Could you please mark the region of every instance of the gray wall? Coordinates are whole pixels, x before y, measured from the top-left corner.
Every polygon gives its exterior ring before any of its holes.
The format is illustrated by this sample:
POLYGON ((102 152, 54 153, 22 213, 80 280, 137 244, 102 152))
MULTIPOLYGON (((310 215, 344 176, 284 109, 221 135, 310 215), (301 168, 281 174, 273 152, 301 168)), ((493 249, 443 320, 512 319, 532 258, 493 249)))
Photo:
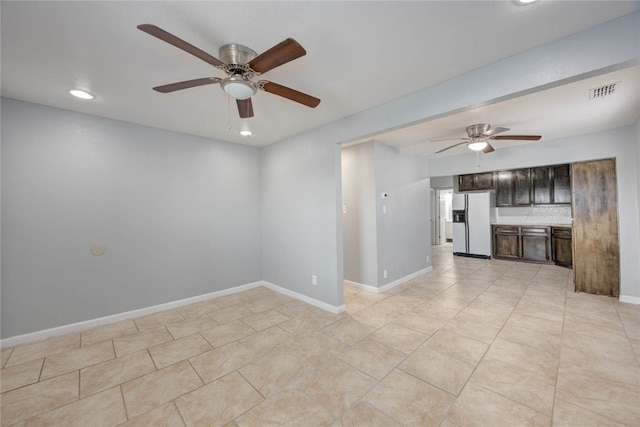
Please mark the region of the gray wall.
POLYGON ((341 221, 340 146, 322 138, 312 137, 313 133, 267 147, 262 150, 262 222, 263 238, 262 261, 263 277, 266 281, 307 296, 337 308, 343 304, 342 228, 341 221), (312 285, 312 275, 318 276, 318 285, 312 285))
POLYGON ((490 155, 480 157, 480 168, 475 167, 475 154, 434 159, 429 162, 429 172, 435 175, 457 174, 573 162, 609 158, 616 158, 618 194, 618 211, 621 260, 621 294, 625 296, 640 297, 640 269, 638 261, 640 257, 639 192, 638 181, 638 143, 635 126, 628 126, 608 131, 547 141, 542 140, 538 143, 520 147, 497 150, 490 155))
POLYGON ((429 204, 429 184, 426 159, 411 154, 401 153, 389 146, 376 142, 375 148, 376 180, 376 188, 378 244, 378 284, 383 285, 426 268, 430 265, 431 243, 429 204), (388 199, 381 199, 382 193, 388 193, 388 199), (383 272, 387 268, 388 278, 383 278, 383 272), (387 207, 385 215, 383 205, 387 207))
POLYGON ((424 269, 431 263, 427 261, 430 255, 429 206, 429 185, 427 175, 427 160, 411 154, 401 153, 386 144, 373 141, 342 149, 342 204, 347 206, 347 214, 343 214, 343 238, 345 279, 370 286, 379 287, 424 269), (385 268, 388 273, 387 279, 383 276, 385 268), (389 196, 385 199, 381 198, 383 193, 389 196))
MULTIPOLYGON (((636 151, 637 160, 636 163, 637 167, 636 172, 637 179, 638 203, 638 210, 640 213, 640 119, 635 124, 636 151)), ((638 215, 639 228, 640 230, 640 215, 638 215)), ((638 265, 639 270, 640 269, 640 265, 638 265)))
POLYGON ((154 129, 14 100, 2 98, 2 338, 141 308, 237 286, 261 280, 260 189, 260 153, 258 149, 154 129), (90 255, 90 247, 97 244, 106 245, 106 253, 101 256, 90 255))
POLYGON ((351 281, 372 286, 378 286, 377 210, 375 175, 375 160, 374 156, 375 144, 370 142, 342 148, 342 204, 348 212, 342 214, 343 227, 344 278, 351 281))

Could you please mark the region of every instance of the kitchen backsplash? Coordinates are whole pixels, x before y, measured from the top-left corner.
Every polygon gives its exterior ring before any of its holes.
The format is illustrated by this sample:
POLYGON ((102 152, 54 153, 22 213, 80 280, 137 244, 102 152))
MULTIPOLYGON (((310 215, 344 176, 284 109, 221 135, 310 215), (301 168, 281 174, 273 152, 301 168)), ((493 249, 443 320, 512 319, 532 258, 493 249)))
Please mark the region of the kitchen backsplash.
POLYGON ((571 206, 560 206, 546 205, 544 206, 510 207, 501 207, 495 208, 496 212, 496 223, 503 224, 554 224, 571 225, 571 206))

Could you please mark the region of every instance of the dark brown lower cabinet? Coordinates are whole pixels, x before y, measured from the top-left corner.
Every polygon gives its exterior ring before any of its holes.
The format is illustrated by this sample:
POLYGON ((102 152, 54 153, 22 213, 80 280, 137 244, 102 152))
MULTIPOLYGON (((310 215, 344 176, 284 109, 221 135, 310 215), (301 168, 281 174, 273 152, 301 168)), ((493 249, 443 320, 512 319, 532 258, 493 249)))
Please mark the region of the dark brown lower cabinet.
POLYGON ((571 228, 567 227, 552 227, 552 259, 557 265, 571 268, 573 263, 572 250, 572 235, 571 228))
POLYGON ((522 256, 523 260, 541 262, 546 262, 550 261, 550 231, 549 227, 521 227, 521 234, 522 256))
MULTIPOLYGON (((554 243, 552 237, 551 227, 544 226, 493 225, 493 254, 495 258, 502 259, 508 259, 540 263, 552 263, 556 261, 553 257, 554 251, 554 243)), ((562 228, 569 231, 568 249, 570 257, 571 251, 570 228, 562 228)), ((557 251, 562 256, 566 256, 566 246, 562 246, 562 251, 557 251)), ((567 266, 572 265, 569 259, 567 266)))
POLYGON ((520 258, 520 242, 519 229, 518 227, 504 226, 494 226, 494 257, 501 258, 517 259, 520 258))

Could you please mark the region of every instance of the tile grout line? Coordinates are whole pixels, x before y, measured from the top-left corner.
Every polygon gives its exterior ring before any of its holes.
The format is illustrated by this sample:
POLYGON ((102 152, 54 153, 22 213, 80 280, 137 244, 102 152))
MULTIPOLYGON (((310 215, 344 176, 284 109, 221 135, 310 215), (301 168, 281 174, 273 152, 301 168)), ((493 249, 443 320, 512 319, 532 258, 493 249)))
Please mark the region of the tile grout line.
POLYGON ((559 378, 560 376, 560 367, 562 358, 562 354, 565 349, 563 343, 564 343, 565 329, 568 295, 568 286, 565 285, 564 290, 565 288, 565 299, 563 309, 562 327, 562 331, 560 339, 560 351, 558 357, 558 364, 556 369, 555 384, 553 398, 553 404, 551 412, 551 425, 553 425, 554 418, 557 399, 559 378))
MULTIPOLYGON (((485 351, 480 359, 475 365, 471 373, 468 377, 464 384, 457 395, 454 395, 455 400, 447 411, 445 415, 444 419, 447 419, 452 406, 458 398, 464 391, 482 361, 497 339, 504 327, 508 322, 516 308, 526 291, 531 285, 531 281, 529 281, 525 289, 505 321, 496 335, 492 340, 485 351)), ((511 399, 486 387, 479 383, 478 386, 492 393, 494 393, 511 401, 521 406, 522 404, 511 399)), ((532 410, 540 412, 526 405, 523 405, 532 410)), ((504 273, 496 279, 497 280, 503 277, 504 273)), ((511 269, 510 267, 507 271, 511 269)), ((492 283, 496 281, 494 280, 492 283)))
MULTIPOLYGON (((469 381, 486 355, 489 351, 511 317, 515 309, 522 299, 522 298, 531 285, 535 274, 529 281, 524 291, 518 300, 518 303, 514 306, 509 315, 496 335, 492 340, 491 343, 478 362, 460 390, 460 391, 455 397, 456 401, 463 392, 469 382, 469 381)), ((547 416, 547 414, 529 406, 516 401, 509 397, 488 388, 482 384, 478 384, 478 386, 492 393, 494 393, 518 405, 522 405, 534 411, 547 416)), ((553 426, 553 406, 552 408, 552 413, 550 417, 553 426)), ((450 407, 445 416, 446 419, 451 409, 450 407)), ((554 396, 554 407, 555 405, 555 394, 554 396)), ((557 374, 556 376, 556 384, 557 382, 557 374)))
MULTIPOLYGON (((173 399, 160 403, 159 406, 156 406, 146 411, 135 416, 134 418, 138 418, 152 411, 176 400, 198 390, 207 385, 203 380, 203 384, 193 389, 173 398, 173 399)), ((149 375, 152 375, 163 370, 177 365, 186 361, 190 368, 194 370, 199 379, 202 381, 199 376, 197 372, 192 367, 188 360, 182 360, 167 366, 163 368, 139 377, 134 378, 119 385, 118 387, 122 388, 123 385, 128 384, 139 379, 149 375)))
POLYGON ((635 356, 636 366, 640 366, 640 362, 638 359, 640 358, 640 354, 637 353, 634 347, 631 343, 631 339, 627 331, 627 326, 626 328, 625 323, 622 318, 619 311, 618 306, 614 301, 613 305, 617 315, 618 319, 619 320, 626 338, 628 344, 631 349, 632 354, 635 356))
MULTIPOLYGON (((188 358, 187 360, 186 358, 187 363, 189 364, 201 381, 202 381, 203 385, 207 385, 208 383, 202 377, 195 367, 193 366, 191 362, 191 358, 188 358)), ((201 354, 192 357, 192 358, 195 357, 199 356, 201 354)), ((200 353, 203 354, 205 353, 200 353)))
MULTIPOLYGON (((152 356, 150 352, 150 348, 152 347, 148 347, 145 349, 149 356, 154 366, 155 370, 154 372, 160 371, 156 364, 155 361, 152 356)), ((134 353, 129 353, 132 354, 134 353)), ((169 366, 171 366, 170 364, 169 366)))
POLYGON ((122 388, 122 384, 121 384, 117 386, 120 391, 120 394, 125 412, 125 417, 126 415, 127 420, 130 420, 131 419, 129 415, 126 403, 123 392, 122 388))
MULTIPOLYGON (((41 380, 42 373, 44 369, 44 364, 46 360, 46 357, 44 357, 42 361, 42 366, 41 364, 39 375, 38 373, 38 378, 36 382, 37 383, 39 383, 41 380)), ((29 362, 24 362, 27 363, 29 362)))
POLYGON ((174 407, 184 426, 187 426, 187 424, 185 420, 183 415, 179 409, 174 399, 169 403, 174 407))

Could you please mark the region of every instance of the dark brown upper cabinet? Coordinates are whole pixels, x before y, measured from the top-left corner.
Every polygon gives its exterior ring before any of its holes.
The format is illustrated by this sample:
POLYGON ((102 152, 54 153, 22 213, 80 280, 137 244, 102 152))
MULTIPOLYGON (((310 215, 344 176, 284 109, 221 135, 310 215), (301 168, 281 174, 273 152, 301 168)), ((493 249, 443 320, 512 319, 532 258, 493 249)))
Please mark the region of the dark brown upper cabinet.
POLYGON ((528 168, 524 169, 513 170, 513 174, 514 186, 513 184, 514 195, 513 199, 516 206, 525 205, 531 205, 531 170, 528 168))
POLYGON ((501 171, 496 173, 496 206, 514 206, 513 195, 513 171, 501 171))
POLYGON ((496 186, 496 206, 522 206, 531 204, 530 191, 530 169, 522 169, 506 171, 501 171, 497 173, 496 186))
POLYGON ((494 172, 487 172, 485 173, 458 175, 458 191, 474 191, 491 190, 495 188, 494 181, 494 172))
POLYGON ((532 186, 531 190, 533 203, 538 204, 548 204, 552 203, 551 198, 551 174, 552 168, 548 167, 537 167, 531 169, 532 183, 531 181, 532 186))
POLYGON ((459 175, 458 178, 458 190, 461 191, 473 191, 475 188, 475 175, 473 174, 468 174, 466 175, 459 175))
POLYGON ((569 164, 529 168, 496 172, 496 206, 520 206, 558 204, 571 204, 570 165, 569 164))
POLYGON ((546 167, 542 167, 532 168, 532 202, 535 204, 571 204, 570 173, 570 164, 565 164, 546 167))
POLYGON ((551 167, 553 187, 552 193, 553 197, 553 203, 558 204, 571 204, 571 197, 570 164, 565 164, 563 165, 558 165, 551 167))

